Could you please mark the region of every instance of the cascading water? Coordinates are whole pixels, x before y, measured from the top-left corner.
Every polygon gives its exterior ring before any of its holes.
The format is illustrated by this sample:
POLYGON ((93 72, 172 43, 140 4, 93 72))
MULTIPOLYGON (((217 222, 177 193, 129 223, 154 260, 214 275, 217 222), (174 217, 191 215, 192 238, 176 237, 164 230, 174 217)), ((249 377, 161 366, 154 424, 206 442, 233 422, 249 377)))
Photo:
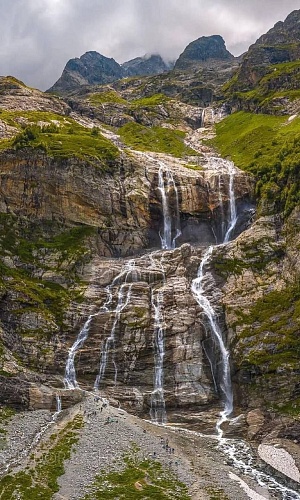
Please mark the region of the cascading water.
POLYGON ((235 198, 234 189, 234 176, 236 172, 234 165, 231 163, 228 164, 229 182, 229 199, 230 207, 229 205, 230 214, 228 227, 224 238, 223 242, 226 243, 229 241, 236 224, 237 220, 237 215, 235 198))
POLYGON ((220 229, 221 237, 221 241, 224 241, 224 237, 226 233, 226 224, 224 211, 224 207, 222 193, 222 176, 223 175, 219 174, 218 178, 218 182, 219 202, 219 206, 221 222, 221 231, 220 229))
MULTIPOLYGON (((164 299, 162 290, 155 291, 152 287, 151 292, 151 301, 152 309, 154 312, 154 382, 150 402, 150 417, 153 422, 161 424, 165 424, 167 421, 167 416, 164 395, 164 367, 165 345, 165 333, 163 309, 163 303, 164 299)), ((162 274, 164 284, 165 282, 165 271, 163 265, 163 255, 159 256, 158 252, 155 252, 149 255, 151 267, 154 271, 157 267, 162 274), (154 256, 158 255, 159 259, 158 262, 155 261, 154 256)))
POLYGON ((203 108, 201 115, 201 127, 205 127, 205 108, 203 108))
MULTIPOLYGON (((100 361, 99 372, 96 378, 94 385, 94 389, 98 390, 100 385, 103 380, 105 374, 109 353, 111 349, 115 343, 115 334, 116 328, 120 320, 121 312, 125 309, 129 302, 131 293, 132 284, 128 285, 126 281, 127 281, 128 276, 134 268, 135 264, 133 260, 130 261, 128 270, 125 278, 125 282, 121 286, 118 293, 118 299, 117 306, 115 310, 115 316, 110 335, 109 336, 104 343, 103 348, 101 352, 100 361)), ((112 363, 113 363, 115 372, 114 377, 114 382, 116 386, 118 372, 116 363, 113 354, 112 356, 112 363)))
POLYGON ((88 336, 90 326, 92 319, 99 313, 95 313, 90 315, 89 316, 83 327, 80 331, 76 340, 70 349, 69 348, 69 353, 66 365, 65 372, 64 384, 67 389, 73 389, 78 388, 78 384, 76 379, 75 360, 75 356, 77 352, 83 345, 88 336))
POLYGON ((54 415, 57 415, 61 413, 62 409, 62 405, 61 396, 58 394, 56 394, 56 411, 54 415))
MULTIPOLYGON (((197 302, 201 307, 208 321, 211 333, 214 340, 219 349, 221 371, 220 375, 221 379, 219 386, 224 407, 216 426, 218 436, 221 438, 223 434, 221 426, 226 421, 233 410, 233 395, 231 382, 229 356, 229 352, 226 347, 223 339, 221 330, 219 326, 216 312, 205 292, 205 286, 207 281, 207 277, 205 272, 205 268, 209 262, 215 246, 210 246, 204 254, 198 270, 197 278, 193 280, 191 290, 197 302)), ((234 188, 234 176, 236 171, 232 163, 227 163, 227 168, 229 176, 229 223, 224 238, 223 243, 228 243, 237 221, 237 215, 234 188)))
POLYGON ((160 232, 161 244, 162 249, 174 249, 176 246, 176 240, 181 235, 179 207, 178 190, 171 171, 161 162, 159 162, 158 181, 158 188, 161 194, 163 215, 163 230, 162 235, 160 232), (174 215, 172 218, 170 207, 170 197, 173 191, 175 199, 174 215), (175 235, 172 237, 175 231, 175 235))
POLYGON ((161 249, 172 249, 176 248, 176 241, 182 233, 181 230, 179 204, 179 199, 177 186, 172 173, 168 166, 164 162, 160 161, 145 153, 136 151, 135 153, 142 156, 148 160, 156 163, 159 165, 158 176, 158 189, 161 195, 163 218, 163 227, 159 234, 161 241, 161 249))
MULTIPOLYGON (((223 437, 222 424, 227 420, 233 410, 233 396, 230 373, 229 352, 226 348, 218 322, 217 314, 206 294, 206 286, 210 276, 205 273, 205 268, 209 262, 215 246, 210 246, 205 252, 199 267, 197 278, 193 280, 191 289, 197 302, 201 307, 208 321, 212 336, 219 348, 221 363, 221 380, 219 388, 224 406, 216 425, 217 435, 220 451, 230 458, 231 464, 245 474, 253 477, 259 485, 267 488, 281 495, 282 500, 300 500, 300 495, 295 491, 282 485, 273 477, 253 465, 253 460, 251 451, 248 445, 241 440, 237 440, 227 439, 223 437)), ((229 220, 223 240, 223 244, 228 243, 234 231, 237 220, 237 215, 234 191, 234 181, 235 169, 233 164, 227 163, 227 169, 229 176, 229 220)), ((224 205, 220 203, 222 211, 224 205)))
POLYGON ((165 334, 163 322, 164 322, 163 315, 163 293, 161 289, 156 293, 152 289, 151 300, 152 306, 154 310, 154 342, 155 346, 154 367, 154 389, 151 395, 151 406, 150 415, 152 421, 163 424, 166 423, 166 412, 164 394, 163 386, 164 380, 164 365, 165 347, 164 338, 165 334))
POLYGON ((211 332, 215 341, 219 348, 221 359, 221 373, 222 381, 220 385, 220 388, 224 405, 224 410, 221 414, 221 418, 218 423, 217 426, 218 433, 221 433, 220 426, 232 412, 233 408, 233 398, 230 373, 229 356, 228 350, 226 349, 220 328, 218 324, 218 321, 216 313, 210 301, 205 295, 204 282, 205 284, 205 267, 209 261, 213 251, 214 246, 210 246, 205 252, 199 267, 197 278, 193 280, 191 289, 194 296, 199 305, 202 307, 204 313, 208 320, 211 332))
MULTIPOLYGON (((104 312, 109 312, 109 307, 112 301, 112 290, 115 285, 125 276, 125 280, 127 279, 128 275, 134 268, 134 264, 135 264, 133 260, 129 260, 121 271, 113 280, 111 284, 106 287, 107 298, 104 304, 96 313, 90 314, 82 329, 80 331, 76 340, 70 349, 66 365, 65 372, 64 384, 67 389, 74 389, 79 387, 77 381, 76 377, 75 362, 75 357, 78 350, 82 347, 88 336, 92 319, 104 312)), ((106 354, 106 361, 107 359, 107 352, 106 354)), ((110 344, 106 347, 109 348, 110 344)))

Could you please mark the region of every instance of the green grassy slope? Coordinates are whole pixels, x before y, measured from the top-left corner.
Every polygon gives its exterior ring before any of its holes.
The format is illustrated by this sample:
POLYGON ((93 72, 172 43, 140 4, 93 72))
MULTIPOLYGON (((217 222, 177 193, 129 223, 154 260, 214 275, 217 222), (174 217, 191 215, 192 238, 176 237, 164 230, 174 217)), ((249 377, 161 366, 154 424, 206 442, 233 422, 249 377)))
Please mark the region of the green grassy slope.
POLYGON ((291 120, 285 116, 277 116, 247 113, 241 111, 231 115, 216 125, 216 137, 213 142, 222 156, 231 158, 238 167, 254 174, 257 181, 256 190, 262 206, 264 202, 268 202, 268 209, 275 212, 283 211, 287 216, 300 201, 300 116, 291 120))

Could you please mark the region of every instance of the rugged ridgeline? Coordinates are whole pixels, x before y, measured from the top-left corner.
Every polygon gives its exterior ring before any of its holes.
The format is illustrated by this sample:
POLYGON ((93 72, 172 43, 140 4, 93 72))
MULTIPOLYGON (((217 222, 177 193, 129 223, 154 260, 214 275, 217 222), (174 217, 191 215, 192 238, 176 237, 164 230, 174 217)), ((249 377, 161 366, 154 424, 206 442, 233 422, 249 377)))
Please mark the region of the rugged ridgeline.
POLYGON ((126 62, 121 65, 112 58, 108 58, 95 51, 88 51, 79 58, 70 59, 65 67, 61 76, 49 90, 50 92, 61 93, 65 93, 85 85, 106 84, 127 77, 153 75, 165 72, 172 68, 173 63, 166 63, 159 54, 146 55, 126 62))
MULTIPOLYGON (((61 95, 69 99, 71 93, 73 101, 81 100, 81 96, 88 97, 93 93, 103 91, 100 86, 108 84, 122 94, 121 97, 143 98, 162 93, 166 96, 199 106, 208 106, 216 99, 221 99, 223 95, 221 88, 224 83, 228 81, 238 67, 241 58, 235 58, 226 48, 222 36, 214 35, 206 37, 201 37, 188 45, 175 63, 166 62, 158 55, 139 57, 120 65, 114 59, 108 58, 94 51, 88 52, 79 58, 71 59, 67 64, 60 78, 48 91, 61 95)), ((110 96, 98 100, 98 104, 116 103, 121 104, 120 97, 117 101, 110 96)), ((119 113, 119 121, 123 115, 119 113)))
POLYGON ((227 100, 231 100, 233 108, 272 114, 293 114, 299 109, 299 70, 300 46, 299 9, 289 15, 284 22, 280 21, 271 29, 257 40, 244 55, 240 66, 233 78, 226 86, 227 100))

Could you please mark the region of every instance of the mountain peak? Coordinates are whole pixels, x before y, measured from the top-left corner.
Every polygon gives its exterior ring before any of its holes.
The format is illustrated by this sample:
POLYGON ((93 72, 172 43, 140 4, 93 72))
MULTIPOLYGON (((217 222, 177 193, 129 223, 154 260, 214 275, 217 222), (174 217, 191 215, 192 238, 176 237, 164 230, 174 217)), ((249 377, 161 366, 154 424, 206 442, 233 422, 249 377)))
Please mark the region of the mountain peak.
POLYGON ((173 65, 170 64, 168 65, 159 54, 145 54, 144 56, 135 58, 122 64, 122 68, 126 71, 127 76, 141 75, 142 76, 159 74, 169 70, 173 65))
POLYGON ((267 33, 262 35, 256 42, 254 45, 261 44, 267 45, 268 44, 273 45, 277 45, 283 43, 300 42, 300 10, 295 10, 290 13, 284 21, 280 21, 275 24, 267 33))
MULTIPOLYGON (((234 82, 230 87, 232 91, 243 90, 251 90, 260 81, 263 76, 275 69, 274 65, 282 63, 289 63, 300 60, 300 10, 295 10, 288 15, 285 21, 279 21, 266 33, 261 36, 254 44, 250 46, 244 57, 234 82)), ((285 85, 289 85, 287 81, 285 85)))
POLYGON ((222 61, 228 61, 234 59, 234 57, 226 48, 224 40, 220 35, 212 35, 210 36, 203 36, 192 42, 187 46, 176 62, 175 69, 185 70, 197 66, 204 65, 213 60, 222 61))
POLYGON ((88 51, 79 58, 70 59, 67 63, 60 78, 49 90, 52 92, 62 92, 72 90, 82 85, 90 85, 111 83, 111 82, 123 77, 124 73, 121 67, 113 58, 109 58, 95 51, 88 51))

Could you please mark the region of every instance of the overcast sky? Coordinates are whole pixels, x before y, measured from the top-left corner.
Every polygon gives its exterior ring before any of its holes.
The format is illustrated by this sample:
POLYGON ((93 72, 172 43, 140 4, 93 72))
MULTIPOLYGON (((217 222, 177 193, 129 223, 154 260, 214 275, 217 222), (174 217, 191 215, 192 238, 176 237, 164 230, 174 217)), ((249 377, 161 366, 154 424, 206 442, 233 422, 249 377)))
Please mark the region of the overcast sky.
POLYGON ((52 85, 59 77, 66 63, 70 58, 77 57, 90 50, 95 50, 108 57, 113 57, 120 63, 146 53, 160 53, 166 60, 176 59, 188 43, 204 35, 221 34, 225 40, 228 49, 235 55, 240 55, 262 34, 272 27, 277 21, 282 20, 293 10, 300 9, 300 0, 0 0, 0 75, 12 75, 22 80, 27 84, 44 90, 52 85))

